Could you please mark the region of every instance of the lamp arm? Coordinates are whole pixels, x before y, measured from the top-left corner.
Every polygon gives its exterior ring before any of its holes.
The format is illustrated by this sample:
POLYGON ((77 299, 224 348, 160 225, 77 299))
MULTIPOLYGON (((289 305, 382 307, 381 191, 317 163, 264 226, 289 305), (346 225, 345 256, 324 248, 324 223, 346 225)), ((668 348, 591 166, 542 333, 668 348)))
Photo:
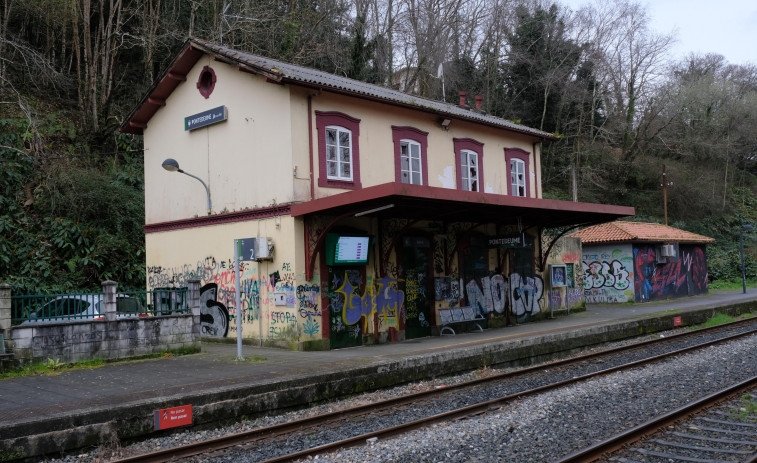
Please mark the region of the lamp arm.
POLYGON ((212 205, 210 192, 208 187, 204 181, 200 178, 196 176, 179 169, 178 172, 182 173, 193 178, 197 180, 202 184, 206 191, 207 197, 208 216, 209 214, 210 216, 212 209, 212 205))

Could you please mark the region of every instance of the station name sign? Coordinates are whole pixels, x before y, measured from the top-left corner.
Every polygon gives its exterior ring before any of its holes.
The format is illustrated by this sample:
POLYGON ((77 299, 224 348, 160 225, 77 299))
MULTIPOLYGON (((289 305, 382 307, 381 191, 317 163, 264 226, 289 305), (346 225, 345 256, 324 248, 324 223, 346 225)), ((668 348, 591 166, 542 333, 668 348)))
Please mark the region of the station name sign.
POLYGON ((498 248, 519 247, 523 247, 524 245, 521 235, 502 235, 500 236, 491 236, 487 238, 488 248, 498 248))
POLYGON ((185 131, 189 131, 204 127, 227 120, 228 116, 228 112, 226 106, 220 106, 200 113, 185 117, 185 131))

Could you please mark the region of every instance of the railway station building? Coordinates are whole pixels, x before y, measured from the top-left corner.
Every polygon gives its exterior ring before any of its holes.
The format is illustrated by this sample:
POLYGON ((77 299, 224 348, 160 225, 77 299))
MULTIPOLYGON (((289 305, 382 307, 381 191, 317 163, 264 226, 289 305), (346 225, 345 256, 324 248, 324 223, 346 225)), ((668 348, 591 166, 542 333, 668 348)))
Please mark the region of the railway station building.
POLYGON ((555 139, 553 135, 492 116, 469 104, 465 94, 454 104, 428 100, 386 88, 192 39, 184 46, 120 128, 123 132, 144 135, 144 156, 147 287, 183 287, 189 279, 199 278, 203 285, 202 323, 205 336, 233 336, 238 328, 247 342, 296 349, 328 349, 403 340, 452 332, 471 319, 489 327, 532 321, 560 312, 585 309, 580 240, 564 236, 578 226, 603 223, 635 214, 631 207, 543 199, 540 160, 542 142, 555 139), (241 317, 236 316, 238 294, 241 317))

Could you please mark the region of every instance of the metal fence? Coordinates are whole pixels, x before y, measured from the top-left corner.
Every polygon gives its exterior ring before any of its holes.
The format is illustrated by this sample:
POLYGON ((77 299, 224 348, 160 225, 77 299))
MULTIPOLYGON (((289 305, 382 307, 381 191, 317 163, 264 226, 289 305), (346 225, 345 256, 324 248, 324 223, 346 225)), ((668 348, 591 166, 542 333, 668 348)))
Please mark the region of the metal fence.
MULTIPOLYGON (((76 293, 25 295, 11 295, 12 324, 49 323, 82 320, 105 320, 104 293, 99 293, 76 293)), ((129 291, 121 292, 116 295, 116 314, 118 318, 137 317, 144 317, 184 313, 189 312, 187 288, 161 288, 147 291, 129 291)))

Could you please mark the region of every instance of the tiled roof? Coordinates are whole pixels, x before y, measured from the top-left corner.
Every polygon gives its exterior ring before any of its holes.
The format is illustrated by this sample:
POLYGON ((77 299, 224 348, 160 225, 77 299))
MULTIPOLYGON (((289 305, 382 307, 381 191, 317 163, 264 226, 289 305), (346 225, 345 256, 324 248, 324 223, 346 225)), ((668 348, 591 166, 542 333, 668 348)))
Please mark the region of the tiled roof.
POLYGON ((617 221, 585 228, 568 236, 581 238, 583 244, 608 243, 637 242, 695 243, 706 244, 715 242, 713 238, 708 237, 661 224, 637 222, 617 221))
POLYGON ((385 87, 364 82, 333 74, 231 49, 222 45, 194 38, 188 41, 183 49, 163 76, 142 100, 123 125, 121 131, 129 133, 141 133, 152 116, 165 101, 181 79, 203 54, 208 54, 220 61, 237 66, 240 70, 264 76, 272 81, 316 88, 427 112, 446 118, 467 120, 472 122, 509 130, 546 140, 556 140, 553 134, 545 132, 477 111, 463 108, 456 105, 418 97, 385 87))

